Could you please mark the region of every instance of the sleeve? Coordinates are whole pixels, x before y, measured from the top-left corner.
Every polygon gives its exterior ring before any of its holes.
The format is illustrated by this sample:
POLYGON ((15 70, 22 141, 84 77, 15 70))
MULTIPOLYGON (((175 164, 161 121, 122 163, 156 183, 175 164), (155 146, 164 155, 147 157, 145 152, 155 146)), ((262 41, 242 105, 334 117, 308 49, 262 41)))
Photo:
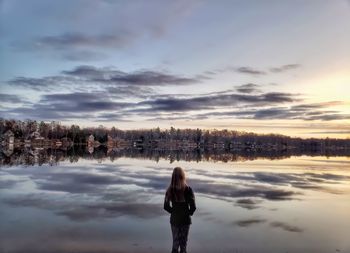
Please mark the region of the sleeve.
POLYGON ((189 206, 189 212, 191 216, 193 215, 196 209, 196 205, 194 192, 193 191, 191 187, 189 187, 189 196, 188 200, 189 206))
POLYGON ((170 204, 170 200, 165 196, 164 201, 164 211, 165 209, 168 213, 172 213, 172 208, 170 204))

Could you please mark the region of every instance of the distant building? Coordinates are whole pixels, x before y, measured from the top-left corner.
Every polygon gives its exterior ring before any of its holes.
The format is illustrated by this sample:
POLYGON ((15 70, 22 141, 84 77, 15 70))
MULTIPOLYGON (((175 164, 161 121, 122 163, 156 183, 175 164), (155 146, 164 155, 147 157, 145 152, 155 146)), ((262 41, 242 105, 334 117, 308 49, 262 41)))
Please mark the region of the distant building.
POLYGON ((108 134, 107 141, 107 146, 112 147, 116 146, 115 145, 115 140, 109 135, 108 134))
POLYGON ((91 155, 94 151, 94 147, 93 146, 89 146, 88 149, 88 151, 91 155))
POLYGON ((9 157, 13 154, 14 148, 14 140, 15 142, 14 133, 10 130, 9 130, 5 132, 4 136, 4 140, 6 144, 6 146, 4 150, 3 151, 4 154, 9 157))
POLYGON ((34 131, 36 132, 31 133, 30 138, 33 139, 38 140, 42 140, 45 139, 41 136, 39 131, 34 131))
POLYGON ((8 148, 10 149, 6 149, 2 151, 4 155, 7 155, 5 156, 10 157, 13 153, 14 149, 12 148, 8 148))
POLYGON ((94 145, 94 141, 95 139, 93 135, 91 134, 88 138, 87 144, 89 145, 87 146, 93 146, 94 145))
POLYGON ((9 145, 13 145, 14 143, 14 133, 10 130, 9 130, 5 132, 4 137, 5 142, 9 145))

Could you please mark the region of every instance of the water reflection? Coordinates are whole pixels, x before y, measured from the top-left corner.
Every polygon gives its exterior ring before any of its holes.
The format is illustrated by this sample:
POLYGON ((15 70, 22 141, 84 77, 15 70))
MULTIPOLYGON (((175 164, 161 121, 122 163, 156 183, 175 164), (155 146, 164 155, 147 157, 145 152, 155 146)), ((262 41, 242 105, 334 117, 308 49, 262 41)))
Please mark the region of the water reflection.
POLYGON ((82 157, 75 163, 62 159, 59 164, 46 164, 29 166, 17 165, 0 167, 0 212, 1 216, 0 239, 0 252, 40 252, 44 253, 59 252, 169 252, 171 241, 168 216, 163 210, 163 197, 174 165, 186 168, 189 181, 197 196, 198 213, 194 216, 189 239, 189 252, 333 252, 337 249, 347 253, 350 249, 348 238, 350 223, 348 217, 350 190, 350 162, 347 158, 327 159, 320 157, 310 158, 304 157, 273 161, 259 160, 230 163, 223 163, 178 161, 170 165, 168 160, 160 160, 156 163, 150 160, 121 157, 113 162, 105 160, 102 164, 95 160, 82 157))
POLYGON ((100 146, 96 148, 90 146, 78 145, 65 149, 37 148, 36 149, 26 148, 14 148, 10 154, 7 149, 0 152, 0 166, 24 165, 47 164, 56 165, 60 162, 67 160, 73 163, 79 161, 79 159, 94 159, 100 162, 108 160, 113 161, 125 157, 158 161, 164 159, 168 160, 171 163, 181 161, 194 161, 198 162, 203 161, 220 162, 249 161, 258 159, 277 160, 286 159, 295 156, 310 156, 341 157, 345 156, 350 157, 350 150, 346 149, 329 150, 325 151, 288 149, 284 150, 279 150, 263 149, 253 151, 249 149, 223 150, 217 150, 213 149, 207 150, 202 149, 186 150, 178 150, 156 149, 149 148, 145 149, 141 148, 108 148, 105 146, 100 146))

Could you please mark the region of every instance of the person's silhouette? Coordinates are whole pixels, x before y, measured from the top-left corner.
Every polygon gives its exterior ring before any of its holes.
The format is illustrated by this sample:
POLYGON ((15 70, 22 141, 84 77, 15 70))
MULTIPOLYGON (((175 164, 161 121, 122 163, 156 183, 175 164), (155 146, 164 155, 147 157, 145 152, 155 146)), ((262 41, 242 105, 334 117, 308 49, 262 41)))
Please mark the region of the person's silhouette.
POLYGON ((171 214, 170 219, 173 241, 172 249, 172 253, 177 253, 180 247, 180 253, 186 253, 187 242, 190 225, 192 223, 191 218, 196 209, 195 198, 194 193, 190 186, 187 185, 184 171, 181 167, 176 167, 173 171, 171 181, 169 186, 166 192, 164 200, 164 209, 171 214))

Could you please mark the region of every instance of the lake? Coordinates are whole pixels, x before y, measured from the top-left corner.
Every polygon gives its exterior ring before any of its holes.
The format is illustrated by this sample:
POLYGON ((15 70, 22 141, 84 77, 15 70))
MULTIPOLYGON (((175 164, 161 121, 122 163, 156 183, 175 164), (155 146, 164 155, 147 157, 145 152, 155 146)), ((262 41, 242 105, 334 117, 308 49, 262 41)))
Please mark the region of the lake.
POLYGON ((189 235, 188 252, 194 253, 231 252, 318 252, 350 252, 350 157, 294 156, 289 158, 272 160, 264 159, 225 162, 210 159, 195 161, 174 160, 171 164, 169 159, 161 158, 157 161, 144 158, 119 157, 113 161, 109 159, 96 159, 84 157, 77 159, 63 159, 59 162, 29 165, 22 164, 2 165, 0 169, 0 253, 6 253, 93 253, 170 252, 172 240, 168 214, 162 209, 165 190, 169 183, 172 170, 177 165, 185 169, 189 184, 196 194, 197 210, 193 217, 189 235))

